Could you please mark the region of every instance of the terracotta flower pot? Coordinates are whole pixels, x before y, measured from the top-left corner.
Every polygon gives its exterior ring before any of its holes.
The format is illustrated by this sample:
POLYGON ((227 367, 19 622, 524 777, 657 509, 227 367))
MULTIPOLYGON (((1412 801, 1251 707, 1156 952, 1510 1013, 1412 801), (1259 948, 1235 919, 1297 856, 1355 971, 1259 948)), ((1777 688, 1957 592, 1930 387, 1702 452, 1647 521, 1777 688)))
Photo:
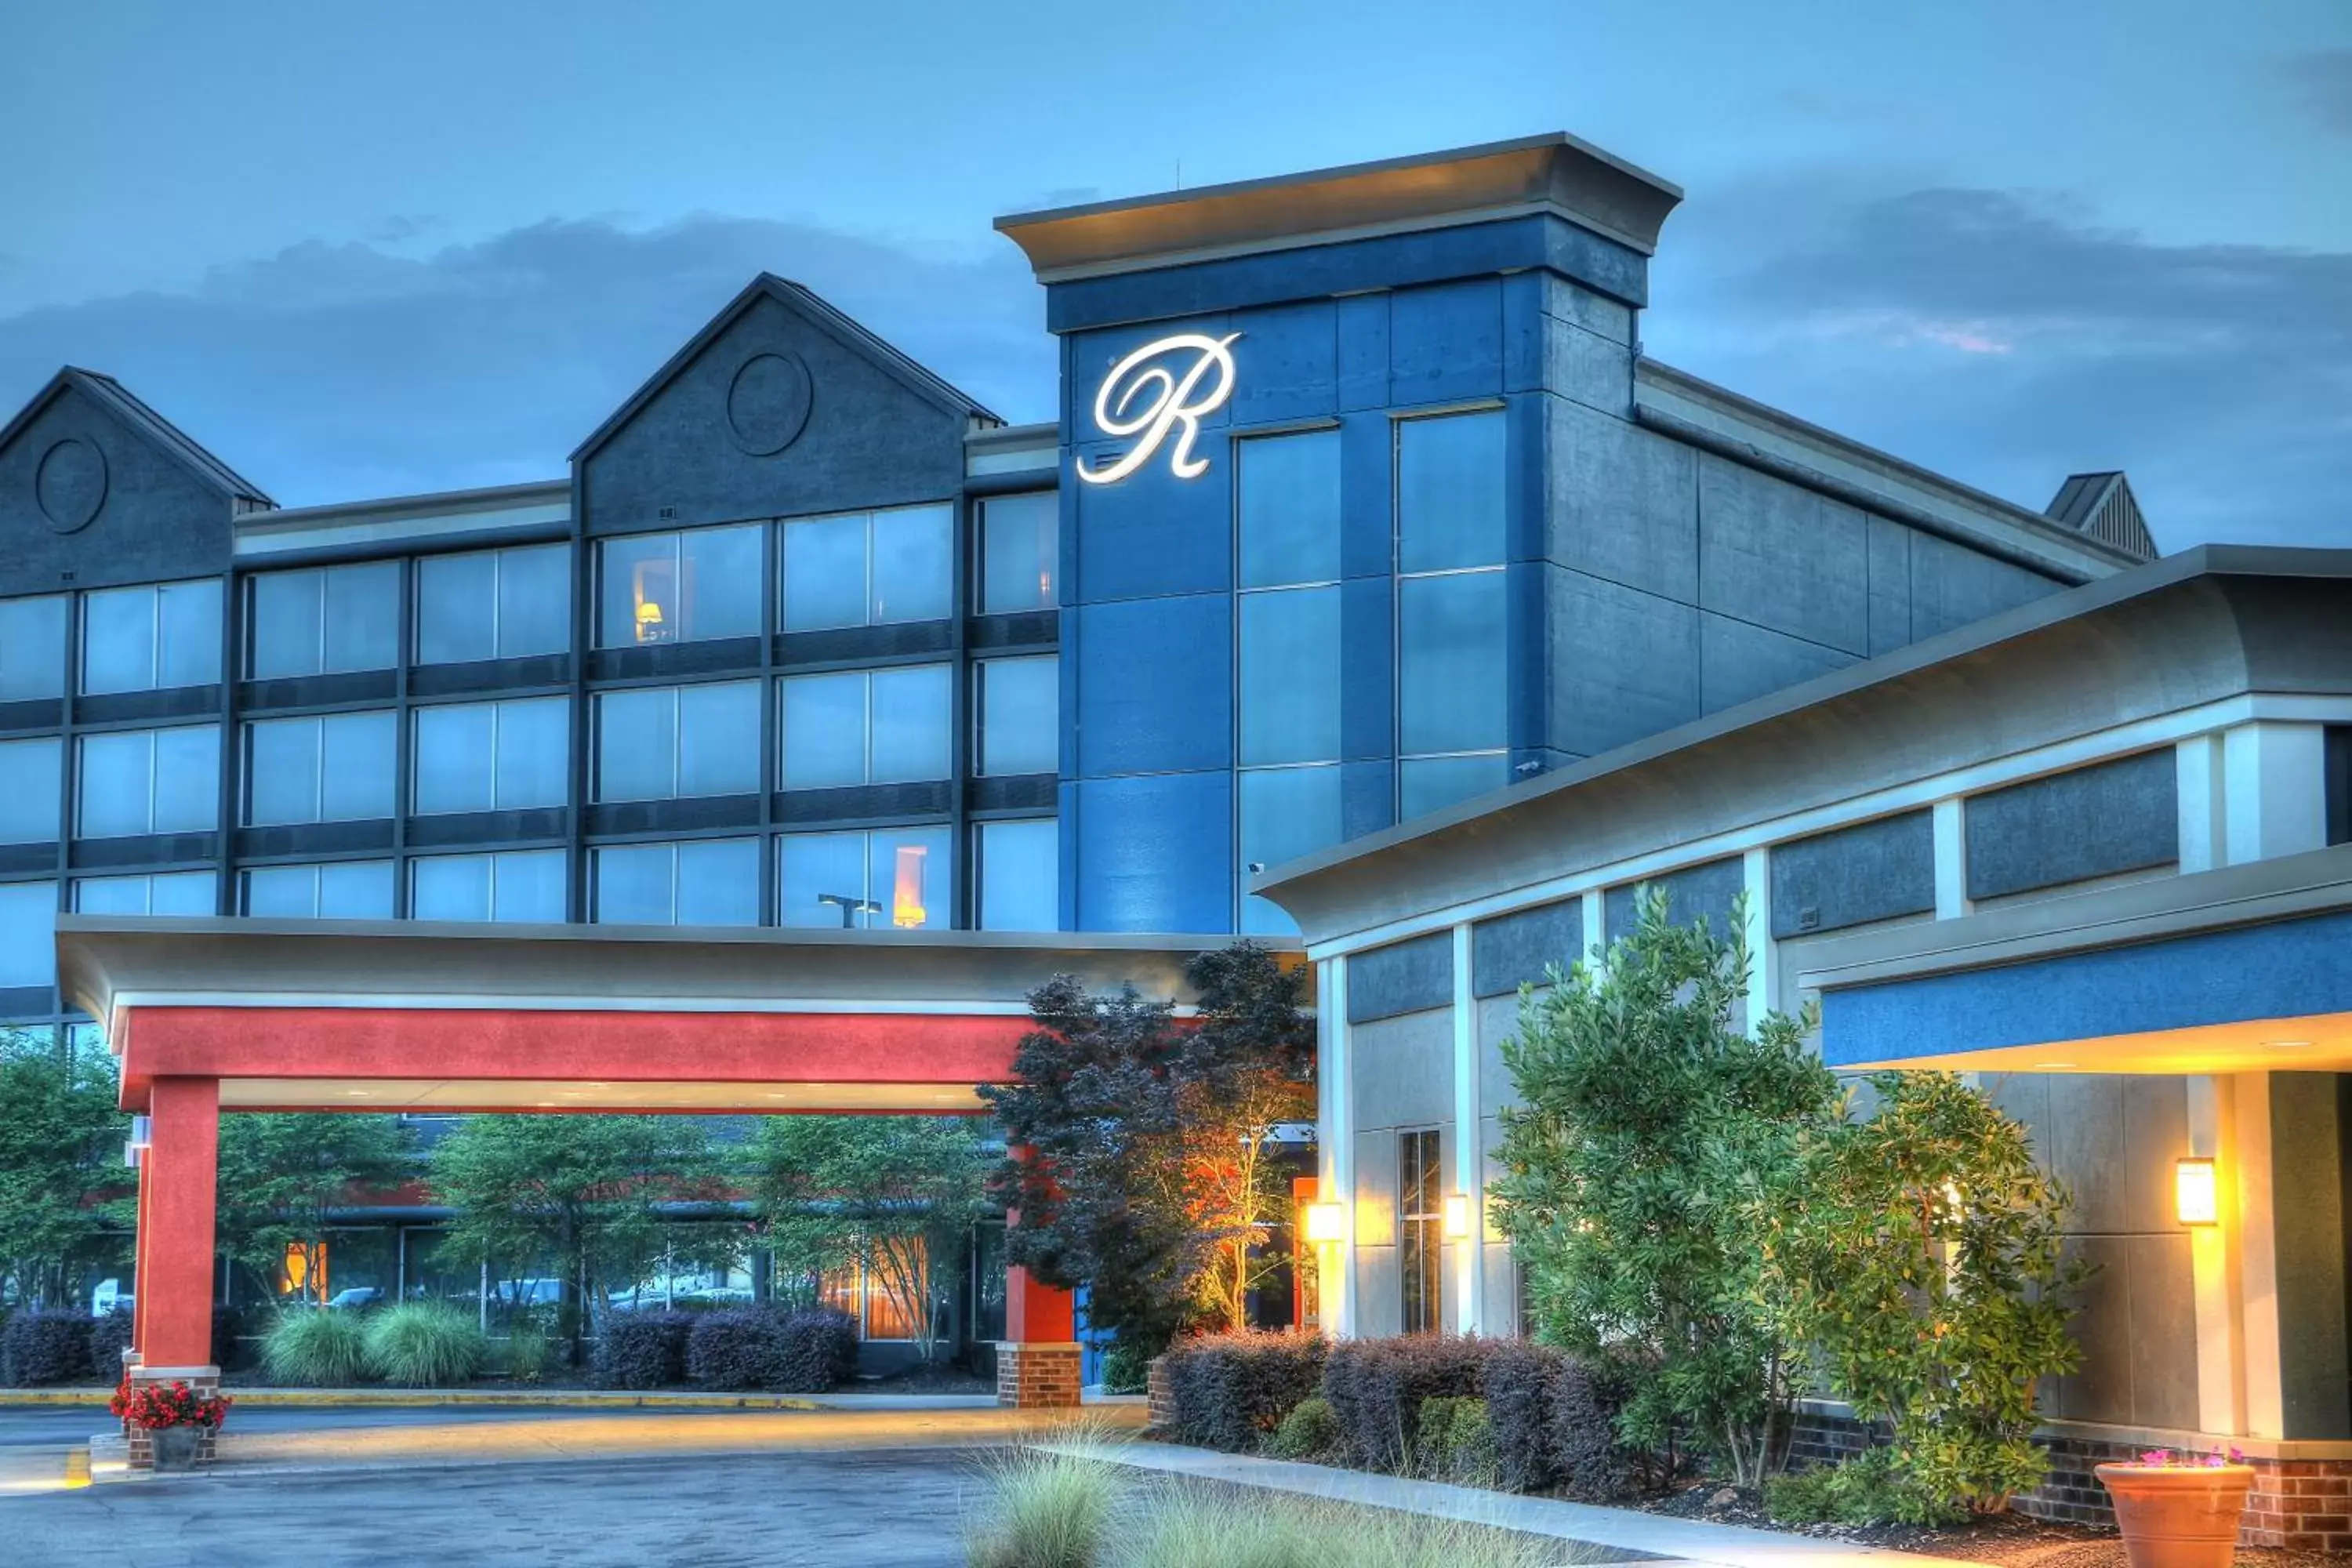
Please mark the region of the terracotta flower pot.
POLYGON ((2095 1474, 2110 1493, 2131 1568, 2228 1568, 2233 1558, 2240 1521, 2255 1475, 2252 1467, 2242 1464, 2189 1467, 2107 1463, 2097 1465, 2095 1474))

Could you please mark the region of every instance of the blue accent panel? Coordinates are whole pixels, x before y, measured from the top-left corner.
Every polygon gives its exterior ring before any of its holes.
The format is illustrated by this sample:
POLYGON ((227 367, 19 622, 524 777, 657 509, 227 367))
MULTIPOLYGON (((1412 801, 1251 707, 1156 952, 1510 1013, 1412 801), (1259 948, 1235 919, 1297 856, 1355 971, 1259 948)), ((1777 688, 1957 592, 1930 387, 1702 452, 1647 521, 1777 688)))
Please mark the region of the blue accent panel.
POLYGON ((1454 942, 1450 931, 1441 931, 1349 955, 1348 970, 1348 1022, 1353 1026, 1449 1005, 1453 996, 1454 942))
POLYGON ((1348 411, 1387 407, 1389 401, 1390 295, 1383 293, 1347 297, 1336 301, 1340 409, 1348 411))
POLYGON ((1646 304, 1646 260, 1637 252, 1557 217, 1538 215, 1050 284, 1047 296, 1047 329, 1058 334, 1310 299, 1536 269, 1552 270, 1631 305, 1646 304))
POLYGON ((1507 397, 1505 460, 1506 561, 1517 562, 1544 559, 1547 550, 1547 424, 1549 399, 1540 395, 1522 395, 1507 397))
POLYGON ((1342 513, 1341 574, 1348 578, 1390 575, 1393 558, 1393 504, 1391 495, 1394 464, 1394 426, 1384 411, 1366 411, 1341 416, 1342 513))
POLYGON ((1545 302, 1548 279, 1540 273, 1520 273, 1502 279, 1502 389, 1507 393, 1541 390, 1544 386, 1547 331, 1545 302))
POLYGON ((1516 753, 1549 743, 1548 721, 1551 698, 1547 645, 1546 600, 1549 573, 1541 562, 1519 561, 1506 567, 1506 605, 1505 652, 1508 686, 1506 714, 1507 744, 1516 753))
POLYGON ((1237 426, 1333 415, 1339 407, 1337 310, 1333 301, 1317 302, 1234 314, 1225 330, 1243 333, 1232 346, 1238 372, 1237 386, 1228 407, 1232 422, 1237 426))
POLYGON ((2333 913, 1961 973, 1830 991, 1822 997, 1824 1058, 1832 1066, 1907 1059, 2214 1025, 2352 1011, 2352 913, 2333 913))
POLYGON ((1231 773, 1216 772, 1081 782, 1074 786, 1077 800, 1076 929, 1096 931, 1216 932, 1231 929, 1237 873, 1233 838, 1233 788, 1231 773))
POLYGON ((1082 606, 1077 613, 1080 652, 1075 705, 1078 778, 1233 766, 1232 597, 1212 595, 1082 606))
MULTIPOLYGON (((1194 450, 1210 462, 1210 471, 1189 480, 1173 476, 1162 453, 1145 468, 1116 483, 1098 485, 1076 480, 1073 468, 1064 471, 1066 536, 1073 540, 1066 564, 1066 598, 1079 604, 1162 595, 1229 592, 1232 584, 1232 444, 1223 433, 1203 430, 1194 450)), ((1092 465, 1114 447, 1097 444, 1075 449, 1092 465)))
POLYGON ((1385 758, 1393 754, 1395 729, 1394 707, 1393 591, 1391 580, 1384 577, 1349 580, 1341 585, 1341 746, 1344 759, 1385 758))
MULTIPOLYGON (((1078 930, 1077 877, 1079 834, 1079 794, 1077 785, 1066 778, 1056 786, 1058 858, 1057 922, 1062 931, 1078 930)), ((1075 748, 1069 726, 1064 725, 1064 747, 1066 756, 1075 748)), ((1069 672, 1065 659, 1066 704, 1069 672)))
MULTIPOLYGON (((1058 612, 1057 715, 1067 716, 1078 713, 1079 671, 1085 667, 1085 647, 1081 616, 1077 609, 1066 605, 1058 612)), ((1078 776, 1078 727, 1065 717, 1058 724, 1057 774, 1064 780, 1078 776)), ((1066 530, 1062 548, 1066 556, 1069 552, 1066 530)), ((1069 864, 1066 841, 1064 865, 1069 864)))
POLYGON ((1401 291, 1391 298, 1392 402, 1403 405, 1497 395, 1502 391, 1502 320, 1500 282, 1491 279, 1475 279, 1444 285, 1401 291))
POLYGON ((1345 763, 1342 766, 1342 839, 1351 839, 1394 825, 1395 819, 1395 791, 1393 764, 1386 760, 1345 763))

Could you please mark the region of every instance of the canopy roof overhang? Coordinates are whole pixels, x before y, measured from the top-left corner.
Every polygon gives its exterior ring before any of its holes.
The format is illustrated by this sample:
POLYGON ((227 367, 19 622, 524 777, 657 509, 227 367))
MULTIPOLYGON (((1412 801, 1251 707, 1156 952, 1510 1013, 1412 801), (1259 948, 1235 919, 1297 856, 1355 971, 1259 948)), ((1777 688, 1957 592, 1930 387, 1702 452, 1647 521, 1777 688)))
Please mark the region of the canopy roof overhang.
POLYGON ((1967 1070, 2158 1074, 2352 1070, 2352 844, 2215 870, 2149 879, 1943 921, 1924 921, 1822 944, 1805 959, 1798 984, 1821 997, 1823 1057, 1838 1068, 1904 1068, 1967 1070))
POLYGON ((1009 1078, 1017 1040, 1030 1027, 1027 994, 1057 973, 1102 990, 1127 985, 1188 1008, 1187 963, 1233 938, 1204 936, 825 931, 62 916, 57 938, 60 982, 70 1003, 101 1022, 121 1064, 125 1107, 143 1109, 158 1078, 214 1079, 225 1109, 383 1110, 951 1111, 978 1110, 975 1086, 1009 1078))

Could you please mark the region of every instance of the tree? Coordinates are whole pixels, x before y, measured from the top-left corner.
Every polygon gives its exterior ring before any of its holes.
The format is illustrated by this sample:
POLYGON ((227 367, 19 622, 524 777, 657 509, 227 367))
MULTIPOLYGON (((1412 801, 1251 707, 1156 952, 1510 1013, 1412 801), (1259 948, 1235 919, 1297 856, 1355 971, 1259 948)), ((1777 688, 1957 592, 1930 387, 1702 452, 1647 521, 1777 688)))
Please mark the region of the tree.
POLYGON ((782 1263, 809 1275, 847 1264, 859 1266, 909 1325, 920 1361, 932 1363, 941 1346, 945 1306, 951 1301, 972 1225, 990 1212, 989 1182, 995 1162, 982 1142, 982 1125, 977 1118, 929 1116, 792 1116, 766 1118, 755 1136, 752 1152, 760 1211, 782 1263))
POLYGON ((698 1121, 674 1115, 480 1115, 464 1121, 433 1149, 429 1163, 431 1186, 459 1213, 447 1234, 458 1254, 483 1261, 530 1267, 532 1259, 552 1258, 565 1282, 556 1324, 573 1364, 579 1363, 587 1328, 586 1300, 608 1309, 614 1289, 635 1284, 684 1239, 686 1251, 708 1251, 710 1238, 688 1232, 665 1215, 664 1205, 714 1197, 719 1175, 707 1131, 698 1121))
POLYGON ((408 1130, 394 1117, 379 1114, 238 1114, 222 1117, 218 1148, 215 1247, 224 1255, 271 1277, 299 1257, 303 1281, 328 1279, 325 1254, 329 1211, 352 1203, 366 1192, 393 1186, 415 1172, 408 1130))
POLYGON ((78 1290, 79 1267, 105 1234, 131 1225, 134 1205, 121 1194, 136 1182, 121 1162, 129 1120, 118 1110, 118 1089, 111 1058, 103 1052, 78 1052, 59 1046, 47 1031, 0 1030, 0 1297, 41 1305, 67 1304, 78 1290))
POLYGON ((1313 1120, 1313 1023, 1302 1007, 1304 974, 1248 941, 1194 959, 1186 977, 1199 996, 1197 1022, 1180 1023, 1169 1003, 1145 1000, 1130 987, 1099 997, 1068 976, 1057 976, 1029 997, 1034 1027, 1019 1042, 1012 1084, 982 1088, 1013 1148, 1003 1178, 1019 1220, 1007 1233, 1008 1257, 1051 1285, 1088 1288, 1091 1321, 1153 1352, 1198 1321, 1244 1327, 1247 1293, 1275 1266, 1264 1244, 1287 1207, 1274 1149, 1278 1128, 1313 1120))
POLYGON ((2066 1328, 2085 1268, 2061 1261, 2061 1228, 2068 1200, 2064 1187, 2035 1164, 2026 1131, 1954 1076, 1928 1071, 1874 1076, 1875 1113, 1815 1141, 1811 1184, 1814 1198, 1783 1250, 1785 1283, 1797 1320, 1817 1345, 1832 1390, 1863 1419, 1893 1425, 1895 1465, 1937 1509, 1995 1513, 2042 1480, 2045 1460, 2032 1443, 2037 1380, 2073 1370, 2080 1354, 2066 1328))
POLYGON ((1728 1460, 1737 1484, 1753 1485, 1783 1461, 1792 1401, 1805 1370, 1804 1347, 1785 1300, 1768 1288, 1768 1237, 1791 1229, 1803 1208, 1803 1146, 1837 1125, 1843 1099, 1833 1077, 1805 1047, 1801 1024, 1774 1014, 1749 1037, 1732 1023, 1748 988, 1744 899, 1734 910, 1730 941, 1699 925, 1670 925, 1663 889, 1643 894, 1636 930, 1611 949, 1600 970, 1553 971, 1549 989, 1522 991, 1518 1033, 1502 1047, 1522 1106, 1505 1111, 1496 1219, 1525 1271, 1537 1334, 1606 1364, 1628 1391, 1620 1423, 1626 1440, 1652 1453, 1696 1445, 1728 1460))

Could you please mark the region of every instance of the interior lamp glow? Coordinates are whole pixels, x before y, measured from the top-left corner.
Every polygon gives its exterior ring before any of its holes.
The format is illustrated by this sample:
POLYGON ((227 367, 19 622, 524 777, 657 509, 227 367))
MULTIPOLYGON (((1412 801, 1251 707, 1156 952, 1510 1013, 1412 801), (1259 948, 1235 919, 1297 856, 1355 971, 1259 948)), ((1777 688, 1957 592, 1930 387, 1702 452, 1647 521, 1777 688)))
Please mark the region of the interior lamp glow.
POLYGON ((1470 1200, 1467 1194, 1453 1193, 1445 1195, 1443 1201, 1443 1224, 1444 1236, 1450 1239, 1465 1239, 1470 1236, 1470 1200))
POLYGON ((1305 1240, 1317 1245, 1336 1244, 1344 1239, 1345 1216, 1342 1205, 1336 1202, 1315 1202, 1301 1206, 1305 1240))
POLYGON ((664 621, 664 615, 658 604, 651 600, 639 603, 635 613, 637 640, 641 642, 654 640, 664 621))
POLYGON ((2211 1158, 2196 1157, 2177 1159, 2175 1166, 2176 1218, 2184 1226, 2211 1226, 2219 1224, 2218 1180, 2215 1163, 2211 1158))
POLYGON ((924 872, 927 851, 923 846, 901 845, 896 851, 891 913, 892 924, 899 929, 914 929, 923 925, 928 916, 924 901, 924 872))

